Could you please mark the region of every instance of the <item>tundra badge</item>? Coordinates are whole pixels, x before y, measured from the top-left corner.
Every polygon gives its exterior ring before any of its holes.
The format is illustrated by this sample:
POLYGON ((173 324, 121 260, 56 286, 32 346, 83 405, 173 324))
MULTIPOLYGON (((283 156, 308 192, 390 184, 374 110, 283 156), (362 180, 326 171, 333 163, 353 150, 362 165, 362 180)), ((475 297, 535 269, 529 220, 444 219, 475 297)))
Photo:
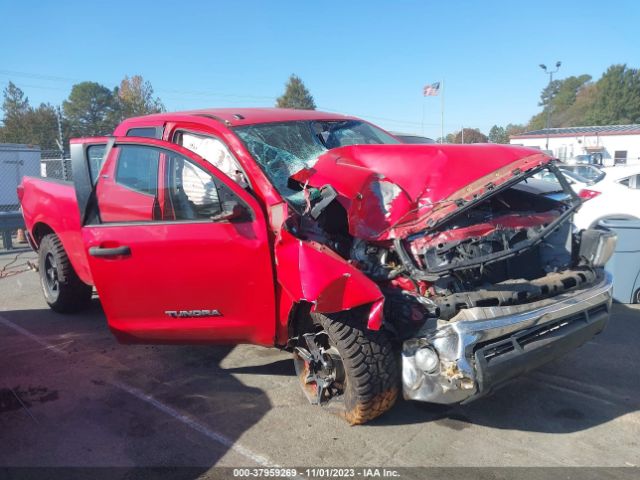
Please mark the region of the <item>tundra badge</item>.
POLYGON ((168 310, 163 313, 173 318, 182 318, 205 317, 212 317, 223 316, 218 310, 212 309, 203 309, 201 310, 180 310, 176 311, 172 310, 168 310))

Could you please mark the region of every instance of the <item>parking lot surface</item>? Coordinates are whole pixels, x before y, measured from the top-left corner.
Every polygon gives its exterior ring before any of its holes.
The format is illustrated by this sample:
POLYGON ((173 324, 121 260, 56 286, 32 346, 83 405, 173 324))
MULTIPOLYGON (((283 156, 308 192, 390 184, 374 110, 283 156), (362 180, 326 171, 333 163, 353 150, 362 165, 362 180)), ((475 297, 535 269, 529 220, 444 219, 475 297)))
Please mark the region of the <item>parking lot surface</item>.
POLYGON ((573 353, 515 381, 493 395, 465 406, 446 407, 401 401, 383 417, 364 426, 352 427, 333 415, 308 404, 298 386, 288 353, 257 347, 119 345, 109 331, 97 297, 88 313, 65 316, 49 311, 40 292, 37 274, 26 270, 25 261, 36 257, 31 251, 0 253, 0 345, 0 466, 196 466, 205 471, 212 466, 609 466, 627 467, 640 465, 640 347, 640 310, 635 306, 615 305, 611 321, 605 332, 573 353))

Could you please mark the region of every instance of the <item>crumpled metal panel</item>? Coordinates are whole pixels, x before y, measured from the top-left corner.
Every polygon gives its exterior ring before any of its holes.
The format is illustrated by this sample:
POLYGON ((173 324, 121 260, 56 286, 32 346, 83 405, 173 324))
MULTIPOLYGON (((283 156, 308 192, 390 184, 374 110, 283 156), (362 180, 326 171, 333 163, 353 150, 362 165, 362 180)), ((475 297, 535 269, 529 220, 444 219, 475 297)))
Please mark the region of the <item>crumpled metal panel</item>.
POLYGON ((452 214, 460 208, 460 204, 480 197, 504 183, 534 168, 551 162, 552 158, 534 149, 505 145, 484 144, 480 145, 355 145, 334 149, 320 156, 314 166, 292 176, 296 180, 317 188, 330 183, 339 194, 338 200, 348 212, 349 230, 353 236, 367 240, 386 240, 403 237, 418 232, 452 214))
POLYGON ((412 242, 412 248, 415 254, 424 248, 428 248, 439 244, 443 244, 473 238, 480 238, 491 234, 497 231, 508 229, 522 229, 547 225, 553 221, 559 216, 559 212, 552 211, 525 215, 519 213, 504 215, 491 219, 485 222, 469 226, 441 231, 433 234, 418 238, 412 242))
POLYGON ((298 239, 286 230, 282 229, 275 245, 275 252, 279 283, 295 301, 306 301, 313 304, 312 311, 323 313, 331 313, 350 309, 360 305, 373 304, 368 324, 371 329, 379 329, 382 322, 382 307, 384 298, 378 286, 364 274, 327 247, 314 241, 298 239))

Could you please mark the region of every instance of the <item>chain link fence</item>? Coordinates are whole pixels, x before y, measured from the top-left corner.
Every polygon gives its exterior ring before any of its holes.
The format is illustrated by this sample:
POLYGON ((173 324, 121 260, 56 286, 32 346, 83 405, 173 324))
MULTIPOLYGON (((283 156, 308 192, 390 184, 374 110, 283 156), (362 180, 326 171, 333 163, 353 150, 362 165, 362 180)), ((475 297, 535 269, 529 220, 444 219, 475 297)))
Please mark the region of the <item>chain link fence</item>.
POLYGON ((68 152, 61 152, 57 150, 41 150, 36 146, 13 144, 0 144, 0 212, 12 212, 19 211, 19 205, 16 190, 21 181, 23 176, 31 176, 51 178, 70 181, 72 179, 71 172, 71 164, 68 152))
MULTIPOLYGON (((52 178, 60 180, 71 180, 71 165, 68 153, 57 150, 42 150, 37 146, 17 144, 0 144, 0 236, 4 248, 8 249, 12 248, 12 237, 16 237, 17 230, 24 226, 16 189, 24 176, 28 176, 52 178)), ((17 239, 22 239, 22 235, 18 235, 17 239)))
POLYGON ((68 152, 61 152, 58 150, 41 150, 41 166, 40 175, 43 177, 53 178, 68 181, 72 180, 71 169, 71 161, 68 152))

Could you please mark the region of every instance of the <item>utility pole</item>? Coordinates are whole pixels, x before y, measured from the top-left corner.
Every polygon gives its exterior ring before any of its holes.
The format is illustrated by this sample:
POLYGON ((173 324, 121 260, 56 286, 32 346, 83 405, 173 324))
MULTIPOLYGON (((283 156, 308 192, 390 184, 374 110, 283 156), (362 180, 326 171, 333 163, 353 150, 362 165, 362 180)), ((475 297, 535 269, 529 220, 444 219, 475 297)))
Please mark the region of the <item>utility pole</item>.
POLYGON ((441 90, 441 143, 444 143, 444 79, 442 79, 441 82, 440 86, 441 90))
POLYGON ((67 175, 66 163, 64 156, 64 147, 62 131, 62 119, 61 110, 59 106, 57 108, 57 114, 56 119, 57 117, 58 137, 57 142, 59 149, 60 154, 61 168, 62 176, 63 180, 68 180, 67 175))
MULTIPOLYGON (((545 149, 549 151, 549 136, 550 120, 551 106, 550 102, 551 98, 549 98, 549 102, 547 105, 547 110, 546 117, 545 128, 547 132, 545 149)), ((549 88, 553 80, 553 74, 559 71, 561 65, 561 61, 557 61, 555 65, 556 69, 552 71, 548 69, 545 64, 539 64, 540 67, 545 73, 549 75, 549 88)), ((550 87, 549 92, 550 94, 550 87)))

